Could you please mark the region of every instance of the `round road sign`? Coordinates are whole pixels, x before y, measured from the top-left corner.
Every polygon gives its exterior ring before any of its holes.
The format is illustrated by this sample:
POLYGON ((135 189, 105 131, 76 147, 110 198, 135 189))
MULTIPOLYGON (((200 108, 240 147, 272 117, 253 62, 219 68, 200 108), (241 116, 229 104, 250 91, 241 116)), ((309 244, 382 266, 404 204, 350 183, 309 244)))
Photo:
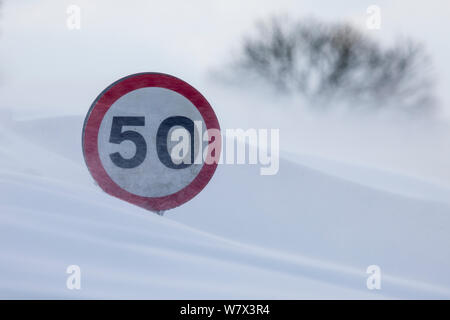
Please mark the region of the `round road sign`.
POLYGON ((209 131, 214 128, 219 135, 215 140, 220 140, 220 128, 216 115, 207 100, 194 88, 187 83, 170 75, 158 73, 139 73, 122 78, 109 86, 95 99, 84 121, 82 145, 85 161, 91 174, 100 187, 109 194, 149 210, 158 212, 179 206, 196 196, 207 184, 217 168, 217 161, 205 161, 203 154, 220 153, 220 147, 213 152, 209 131))

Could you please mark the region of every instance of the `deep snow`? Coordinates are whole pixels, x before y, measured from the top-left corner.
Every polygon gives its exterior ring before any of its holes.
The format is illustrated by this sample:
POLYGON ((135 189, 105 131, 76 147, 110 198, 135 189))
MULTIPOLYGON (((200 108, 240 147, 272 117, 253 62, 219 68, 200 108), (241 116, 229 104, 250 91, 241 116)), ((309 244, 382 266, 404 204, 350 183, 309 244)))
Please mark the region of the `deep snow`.
POLYGON ((450 252, 448 248, 450 237, 450 193, 447 189, 407 177, 300 155, 282 154, 279 174, 274 176, 259 176, 259 167, 247 165, 220 165, 208 186, 193 200, 161 217, 105 194, 94 183, 83 162, 80 143, 83 117, 74 116, 13 122, 0 126, 0 298, 285 298, 450 298, 450 252), (382 290, 372 292, 366 288, 366 267, 373 264, 380 265, 382 273, 382 290), (66 285, 66 267, 73 264, 81 266, 81 290, 67 290, 66 285))

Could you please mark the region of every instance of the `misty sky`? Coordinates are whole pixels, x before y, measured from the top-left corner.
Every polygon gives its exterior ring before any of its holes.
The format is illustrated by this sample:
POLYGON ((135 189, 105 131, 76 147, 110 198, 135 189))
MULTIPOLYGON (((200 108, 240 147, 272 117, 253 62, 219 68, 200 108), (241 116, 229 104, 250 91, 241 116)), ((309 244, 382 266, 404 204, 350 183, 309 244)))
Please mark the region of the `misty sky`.
POLYGON ((233 58, 245 34, 252 31, 256 21, 277 14, 288 14, 293 20, 311 16, 327 21, 349 21, 371 36, 389 44, 400 36, 407 36, 423 42, 433 59, 438 83, 438 96, 443 106, 450 106, 450 97, 447 89, 450 83, 450 47, 446 38, 450 25, 448 17, 450 6, 449 1, 319 1, 206 0, 202 1, 121 1, 3 0, 0 21, 0 108, 10 110, 16 119, 65 115, 85 115, 96 96, 106 87, 119 78, 137 72, 152 71, 172 74, 192 84, 211 102, 223 127, 261 127, 281 129, 282 149, 361 164, 427 178, 450 186, 449 154, 450 134, 448 127, 450 111, 446 111, 445 122, 438 125, 411 123, 400 127, 397 122, 379 124, 359 119, 353 123, 348 122, 348 116, 313 120, 306 115, 295 115, 299 101, 280 101, 281 97, 267 97, 265 92, 252 92, 242 85, 239 92, 215 85, 208 76, 210 71, 221 67, 233 58), (375 4, 381 8, 381 30, 375 31, 366 29, 367 7, 375 4), (69 30, 66 25, 68 15, 65 10, 72 4, 81 7, 81 30, 69 30), (288 112, 278 112, 283 107, 288 112))
POLYGON ((170 73, 189 81, 200 89, 206 86, 205 74, 211 69, 222 65, 238 47, 242 36, 251 30, 256 20, 275 14, 288 13, 293 19, 311 16, 332 21, 351 21, 373 36, 389 41, 401 35, 411 36, 425 43, 433 57, 439 81, 439 95, 445 104, 449 103, 446 93, 450 78, 450 64, 447 60, 450 55, 450 49, 445 38, 445 30, 450 29, 448 17, 450 3, 446 1, 317 1, 263 1, 259 0, 241 1, 220 0, 210 1, 73 1, 50 0, 39 1, 25 0, 17 1, 5 0, 2 9, 0 43, 1 63, 0 67, 2 106, 12 109, 17 116, 48 114, 81 114, 103 88, 118 78, 135 72, 154 71, 170 73), (372 4, 378 5, 382 11, 381 31, 370 31, 365 28, 366 8, 372 4), (66 26, 67 15, 66 10, 71 3, 81 7, 81 30, 69 30, 66 26))

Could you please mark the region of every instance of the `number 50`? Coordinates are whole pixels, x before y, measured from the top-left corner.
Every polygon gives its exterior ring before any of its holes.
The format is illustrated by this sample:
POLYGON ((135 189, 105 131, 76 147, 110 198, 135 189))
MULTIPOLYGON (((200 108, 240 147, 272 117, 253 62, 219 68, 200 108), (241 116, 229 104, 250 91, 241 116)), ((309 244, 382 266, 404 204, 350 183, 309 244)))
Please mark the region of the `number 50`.
MULTIPOLYGON (((173 169, 180 169, 188 167, 194 163, 194 122, 189 118, 182 116, 169 117, 162 121, 158 129, 156 139, 156 148, 159 160, 167 167, 173 169), (180 126, 187 130, 190 134, 190 153, 191 159, 190 163, 183 163, 175 164, 171 158, 167 146, 167 137, 170 129, 175 126, 180 126)), ((124 158, 119 152, 111 153, 110 156, 111 161, 118 167, 125 169, 135 168, 143 163, 147 154, 147 144, 144 137, 138 132, 130 130, 122 131, 123 126, 145 126, 145 117, 141 116, 128 117, 120 116, 114 116, 112 122, 109 143, 120 144, 124 141, 130 141, 136 146, 136 151, 133 157, 129 158, 124 158)))

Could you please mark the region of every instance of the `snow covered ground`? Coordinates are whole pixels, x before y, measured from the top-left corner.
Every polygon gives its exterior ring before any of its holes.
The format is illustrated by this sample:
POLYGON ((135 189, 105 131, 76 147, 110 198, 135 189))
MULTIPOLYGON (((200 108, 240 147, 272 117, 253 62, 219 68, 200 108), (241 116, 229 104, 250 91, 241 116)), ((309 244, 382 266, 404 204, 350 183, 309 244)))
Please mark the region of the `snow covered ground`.
POLYGON ((0 125, 0 298, 154 298, 158 299, 267 298, 450 298, 450 216, 449 191, 445 188, 395 174, 298 155, 282 154, 279 173, 274 176, 259 176, 259 167, 247 165, 221 165, 209 185, 193 200, 161 217, 107 195, 95 185, 84 164, 80 142, 83 116, 68 116, 9 122, 0 125), (382 274, 382 289, 370 291, 366 287, 366 267, 374 264, 380 266, 382 274), (67 290, 66 285, 68 265, 79 265, 81 269, 81 290, 67 290))
POLYGON ((439 34, 449 22, 444 3, 437 1, 380 1, 383 28, 374 32, 366 30, 366 4, 354 0, 344 6, 334 1, 259 0, 237 1, 199 1, 195 4, 182 0, 121 2, 77 0, 81 15, 81 29, 71 31, 67 26, 69 0, 42 0, 38 1, 2 1, 0 21, 0 199, 0 298, 204 298, 343 298, 450 298, 450 121, 448 88, 450 83, 449 47, 439 34), (220 165, 210 183, 197 197, 161 217, 105 194, 92 180, 82 158, 81 135, 84 116, 93 100, 103 89, 117 79, 134 72, 167 72, 190 83, 204 95, 214 108, 222 128, 279 128, 281 155, 279 174, 272 176, 259 176, 259 165, 220 165), (320 106, 306 106, 301 98, 277 94, 252 82, 239 81, 234 87, 216 81, 238 49, 243 36, 253 28, 256 20, 287 12, 295 19, 311 16, 328 21, 350 21, 382 43, 394 41, 399 33, 423 41, 435 62, 443 113, 436 121, 371 113, 315 112, 320 106), (66 286, 68 265, 78 265, 81 269, 81 290, 69 290, 66 286), (381 269, 381 290, 367 290, 368 265, 378 265, 381 269))

